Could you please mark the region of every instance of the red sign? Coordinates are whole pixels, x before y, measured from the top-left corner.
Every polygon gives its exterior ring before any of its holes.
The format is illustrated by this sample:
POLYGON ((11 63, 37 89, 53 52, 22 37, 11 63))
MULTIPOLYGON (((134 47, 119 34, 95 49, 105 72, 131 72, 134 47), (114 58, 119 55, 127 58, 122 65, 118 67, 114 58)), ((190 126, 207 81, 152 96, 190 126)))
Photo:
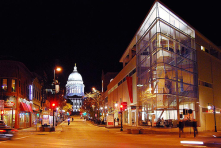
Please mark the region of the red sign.
POLYGON ((132 77, 126 77, 128 88, 129 96, 130 98, 130 102, 133 103, 133 99, 132 86, 132 77))
POLYGON ((16 102, 17 102, 15 97, 8 97, 4 99, 4 107, 7 108, 16 108, 16 102))
POLYGON ((11 101, 8 101, 4 103, 4 106, 7 107, 14 107, 15 105, 15 103, 11 101))
POLYGON ((114 125, 114 122, 108 122, 108 125, 114 125))

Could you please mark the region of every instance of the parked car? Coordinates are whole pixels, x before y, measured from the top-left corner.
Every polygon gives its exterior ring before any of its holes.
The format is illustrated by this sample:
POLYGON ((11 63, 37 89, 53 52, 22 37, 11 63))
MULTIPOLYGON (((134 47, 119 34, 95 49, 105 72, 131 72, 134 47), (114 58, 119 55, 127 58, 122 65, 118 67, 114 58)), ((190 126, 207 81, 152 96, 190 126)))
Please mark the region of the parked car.
POLYGON ((6 125, 4 122, 5 121, 0 120, 0 138, 5 138, 12 139, 12 137, 14 137, 17 131, 16 129, 11 128, 7 126, 6 125))

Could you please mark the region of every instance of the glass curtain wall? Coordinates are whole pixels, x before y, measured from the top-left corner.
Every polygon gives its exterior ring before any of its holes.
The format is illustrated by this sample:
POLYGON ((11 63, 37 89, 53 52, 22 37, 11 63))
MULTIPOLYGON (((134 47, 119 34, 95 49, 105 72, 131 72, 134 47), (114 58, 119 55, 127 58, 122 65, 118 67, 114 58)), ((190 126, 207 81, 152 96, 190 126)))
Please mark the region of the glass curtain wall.
POLYGON ((196 61, 195 38, 195 31, 177 17, 160 3, 156 2, 137 34, 137 71, 138 83, 137 87, 139 104, 140 108, 138 113, 139 125, 151 123, 154 126, 158 126, 163 119, 165 126, 175 126, 177 120, 189 118, 192 120, 197 118, 198 110, 196 102, 198 102, 198 97, 196 61), (194 113, 187 115, 183 115, 183 109, 192 110, 194 113))

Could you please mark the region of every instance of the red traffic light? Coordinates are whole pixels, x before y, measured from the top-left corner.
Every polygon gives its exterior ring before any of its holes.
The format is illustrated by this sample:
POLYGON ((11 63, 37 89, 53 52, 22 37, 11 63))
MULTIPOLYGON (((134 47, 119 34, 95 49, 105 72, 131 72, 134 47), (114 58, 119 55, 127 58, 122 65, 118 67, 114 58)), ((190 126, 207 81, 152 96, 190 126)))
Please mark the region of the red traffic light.
POLYGON ((120 105, 120 109, 122 112, 123 108, 123 105, 120 105))
POLYGON ((51 102, 51 108, 55 108, 57 105, 57 103, 55 102, 51 102))
POLYGON ((127 102, 122 102, 120 106, 121 110, 126 110, 127 108, 127 102))

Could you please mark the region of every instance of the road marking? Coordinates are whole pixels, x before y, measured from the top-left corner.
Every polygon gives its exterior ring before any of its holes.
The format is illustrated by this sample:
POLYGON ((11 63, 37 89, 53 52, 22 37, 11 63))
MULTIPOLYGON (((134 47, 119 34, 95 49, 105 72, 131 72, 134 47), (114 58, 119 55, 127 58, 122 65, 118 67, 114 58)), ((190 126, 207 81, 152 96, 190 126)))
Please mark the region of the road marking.
POLYGON ((201 141, 180 141, 180 143, 185 144, 205 144, 201 141))
POLYGON ((25 137, 15 138, 16 139, 21 139, 29 137, 30 136, 23 136, 25 137))

